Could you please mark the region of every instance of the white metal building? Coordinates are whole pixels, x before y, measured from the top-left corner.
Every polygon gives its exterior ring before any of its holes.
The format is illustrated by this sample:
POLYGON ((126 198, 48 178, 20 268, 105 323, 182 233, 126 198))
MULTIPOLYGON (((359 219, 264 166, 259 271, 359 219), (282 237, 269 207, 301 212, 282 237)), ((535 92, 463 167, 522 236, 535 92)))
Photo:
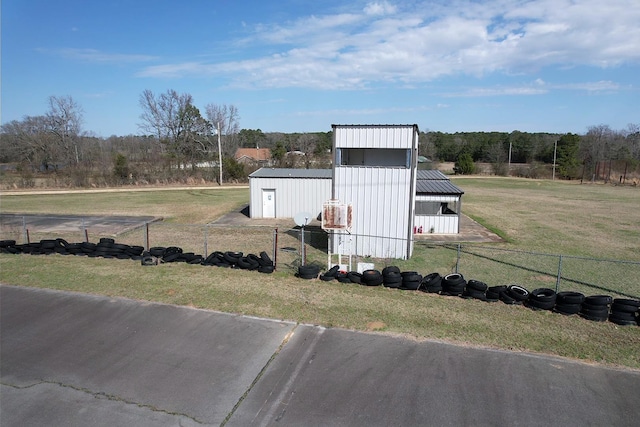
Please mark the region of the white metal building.
POLYGON ((315 219, 322 211, 322 204, 331 197, 331 169, 290 169, 262 168, 249 175, 250 199, 250 218, 293 218, 298 212, 310 212, 315 219))
POLYGON ((447 176, 436 170, 417 170, 415 220, 414 230, 416 234, 457 234, 460 230, 461 196, 465 193, 452 183, 447 176))
POLYGON ((333 161, 332 199, 352 205, 352 227, 350 236, 346 236, 341 232, 332 232, 332 251, 336 253, 383 258, 393 258, 406 259, 411 256, 413 248, 413 236, 417 163, 418 125, 333 125, 333 161))

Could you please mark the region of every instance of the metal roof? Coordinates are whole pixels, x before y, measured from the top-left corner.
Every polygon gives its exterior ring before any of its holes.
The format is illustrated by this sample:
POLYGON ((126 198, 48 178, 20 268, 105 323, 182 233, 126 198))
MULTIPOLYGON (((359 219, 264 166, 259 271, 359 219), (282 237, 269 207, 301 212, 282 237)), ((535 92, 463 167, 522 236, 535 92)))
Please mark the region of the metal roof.
POLYGON ((328 179, 332 178, 332 169, 307 169, 285 168, 262 168, 249 175, 249 178, 305 178, 328 179))
POLYGON ((438 170, 417 170, 417 180, 449 180, 449 178, 440 171, 438 170))
POLYGON ((427 194, 450 195, 461 195, 465 192, 453 184, 448 180, 427 180, 423 179, 416 181, 416 194, 427 194))

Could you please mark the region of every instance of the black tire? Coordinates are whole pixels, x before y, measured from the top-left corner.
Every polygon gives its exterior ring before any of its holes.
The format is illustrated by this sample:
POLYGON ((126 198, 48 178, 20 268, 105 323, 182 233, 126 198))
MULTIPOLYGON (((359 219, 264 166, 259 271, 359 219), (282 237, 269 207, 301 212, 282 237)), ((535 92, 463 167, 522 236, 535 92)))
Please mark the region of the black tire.
POLYGON ((191 265, 201 265, 204 260, 204 259, 202 255, 196 254, 195 256, 188 260, 186 262, 191 265))
POLYGON ((112 238, 106 238, 104 237, 99 239, 99 244, 101 244, 105 246, 112 246, 115 242, 116 241, 112 238))
POLYGON ((613 302, 613 298, 611 296, 605 295, 595 295, 593 296, 587 296, 585 299, 584 303, 588 304, 597 305, 609 305, 613 302))
POLYGON ((236 263, 239 268, 242 269, 248 270, 251 269, 252 265, 246 257, 240 257, 242 258, 238 258, 236 263))
POLYGON ((636 310, 640 309, 640 300, 632 299, 620 298, 616 298, 612 300, 613 304, 615 304, 629 306, 636 307, 636 310))
POLYGON ((608 317, 610 321, 612 319, 624 321, 636 321, 637 318, 635 314, 636 313, 611 312, 608 317))
POLYGON ((324 273, 324 276, 336 278, 337 275, 339 271, 339 265, 334 265, 334 266, 324 273))
POLYGON ((319 276, 320 280, 325 281, 332 281, 336 279, 336 277, 331 275, 327 276, 326 273, 324 274, 322 274, 319 276))
POLYGON ((300 278, 309 280, 310 279, 317 279, 320 273, 320 269, 318 266, 312 265, 306 265, 304 266, 299 266, 298 268, 298 272, 297 276, 300 278))
POLYGON ((54 239, 44 239, 40 241, 40 248, 45 249, 53 249, 57 247, 58 245, 57 241, 54 239))
POLYGON ((614 312, 627 313, 637 313, 640 309, 639 307, 632 305, 623 304, 618 302, 614 302, 616 301, 615 299, 613 304, 612 304, 610 308, 612 313, 614 312))
POLYGON ((258 268, 258 272, 268 274, 270 274, 274 272, 274 266, 272 265, 262 265, 258 268))
POLYGON ((442 287, 441 294, 451 296, 461 296, 464 291, 465 286, 466 282, 464 278, 461 274, 457 273, 452 273, 447 275, 443 278, 441 283, 442 287))
POLYGON ((16 245, 16 241, 14 240, 6 239, 8 240, 0 240, 0 248, 5 248, 12 247, 16 245))
POLYGON ((555 304, 557 298, 557 294, 554 290, 547 288, 538 288, 530 293, 529 300, 534 300, 541 303, 551 303, 555 304))
POLYGON ((357 284, 361 284, 362 274, 358 272, 353 271, 347 273, 347 278, 353 283, 357 284))
POLYGON ((155 257, 159 257, 158 258, 162 257, 166 248, 167 247, 151 247, 149 250, 150 254, 155 257))
POLYGON ((557 292, 556 302, 559 304, 571 304, 569 305, 582 304, 585 298, 584 294, 576 292, 569 291, 557 292))
POLYGON ((383 276, 383 286, 390 288, 400 288, 402 284, 403 280, 401 274, 397 272, 391 271, 393 272, 388 272, 387 275, 383 276))
POLYGON ((446 286, 457 286, 466 284, 466 282, 462 274, 456 273, 452 273, 445 276, 442 281, 443 283, 443 288, 446 284, 446 286))
POLYGON ((511 296, 507 289, 506 291, 500 292, 499 297, 500 301, 504 302, 506 304, 510 305, 514 305, 521 304, 521 302, 511 297, 511 296))
POLYGON ((161 260, 165 263, 178 262, 181 255, 182 254, 176 253, 174 253, 167 256, 163 256, 161 260))
POLYGON ((638 325, 637 321, 633 320, 622 320, 614 318, 609 318, 608 320, 612 323, 622 326, 633 326, 638 325))
POLYGON ((603 316, 594 316, 580 312, 579 314, 580 316, 581 317, 588 320, 598 322, 603 322, 607 320, 607 316, 601 317, 603 316))
POLYGON ((387 276, 389 272, 390 273, 396 273, 400 274, 401 272, 401 270, 396 266, 387 266, 383 268, 382 273, 383 276, 387 276))
POLYGON ((378 286, 383 284, 383 275, 377 270, 372 269, 363 271, 361 279, 361 284, 367 286, 378 286))
POLYGON ((407 272, 401 274, 402 280, 403 282, 406 281, 412 282, 417 281, 422 282, 422 276, 416 272, 407 272))
POLYGON ((422 278, 420 275, 420 280, 416 280, 412 281, 403 280, 400 288, 404 290, 411 290, 415 291, 419 289, 421 284, 422 278))
POLYGON ((158 265, 157 264, 157 258, 156 258, 149 255, 147 256, 142 256, 141 259, 141 265, 146 266, 158 265))
POLYGON ((477 280, 472 279, 468 281, 467 282, 467 288, 477 291, 482 292, 486 292, 489 286, 485 283, 477 280))
POLYGON ((269 256, 266 251, 261 251, 263 252, 260 252, 259 256, 261 260, 261 265, 266 266, 273 266, 273 262, 269 256))
POLYGON ((524 302, 526 306, 535 310, 549 310, 553 309, 555 305, 555 301, 540 301, 536 299, 532 299, 530 298, 524 302))
POLYGON ((508 287, 507 292, 511 298, 512 298, 519 302, 522 302, 528 299, 529 295, 529 291, 525 289, 525 288, 518 285, 511 285, 509 286, 508 287))
POLYGON ((557 304, 557 302, 553 310, 554 312, 565 315, 571 315, 579 313, 581 309, 581 304, 557 304))
POLYGON ((598 310, 585 309, 584 306, 579 313, 584 315, 593 317, 602 318, 606 319, 608 317, 609 313, 608 309, 598 310))
POLYGON ((605 304, 603 305, 597 304, 599 305, 592 304, 586 303, 588 302, 583 302, 581 305, 583 309, 592 310, 607 310, 609 309, 609 305, 605 304))
POLYGON ((487 300, 485 292, 476 290, 474 289, 466 288, 462 295, 463 298, 471 299, 475 299, 483 301, 487 300))
POLYGON ((133 255, 141 255, 144 250, 144 247, 142 246, 137 246, 133 245, 135 246, 130 246, 128 250, 126 251, 133 255))
POLYGON ((441 289, 442 276, 438 273, 436 271, 425 276, 424 275, 421 286, 423 289, 430 288, 437 288, 441 289))
POLYGON ((239 252, 228 251, 224 252, 224 257, 225 259, 229 264, 236 265, 239 259, 244 256, 243 252, 239 252))

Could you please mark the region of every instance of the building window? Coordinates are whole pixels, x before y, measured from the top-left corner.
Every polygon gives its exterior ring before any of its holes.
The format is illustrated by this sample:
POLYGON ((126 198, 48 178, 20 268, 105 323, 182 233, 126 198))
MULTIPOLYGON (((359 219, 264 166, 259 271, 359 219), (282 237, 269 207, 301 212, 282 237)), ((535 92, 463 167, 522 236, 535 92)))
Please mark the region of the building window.
POLYGON ((341 148, 336 150, 336 163, 342 166, 396 167, 409 168, 411 163, 411 151, 407 149, 399 149, 347 148, 341 148))
POLYGON ((415 208, 415 215, 458 215, 458 203, 456 202, 449 203, 445 202, 429 201, 416 201, 415 208))

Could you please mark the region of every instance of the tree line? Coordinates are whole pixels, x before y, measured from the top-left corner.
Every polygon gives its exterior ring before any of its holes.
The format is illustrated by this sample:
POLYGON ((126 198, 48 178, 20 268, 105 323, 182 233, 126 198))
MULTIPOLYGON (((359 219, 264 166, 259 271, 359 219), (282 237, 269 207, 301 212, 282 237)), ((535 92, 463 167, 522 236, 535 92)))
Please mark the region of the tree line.
MULTIPOLYGON (((331 167, 332 132, 294 133, 264 132, 259 129, 241 128, 239 111, 235 106, 209 103, 200 111, 191 95, 170 90, 157 94, 146 89, 139 97, 139 135, 97 137, 83 128, 83 109, 71 96, 50 96, 47 101, 48 110, 42 115, 26 117, 6 123, 1 127, 0 162, 15 170, 14 174, 3 172, 3 181, 15 178, 14 184, 27 187, 34 184, 35 177, 50 177, 60 186, 102 186, 141 183, 160 183, 196 180, 211 182, 246 181, 248 174, 261 165, 245 165, 235 162, 234 155, 238 148, 267 148, 271 150, 271 165, 276 167, 321 168, 331 167)), ((467 132, 447 133, 432 131, 419 132, 419 153, 433 162, 456 162, 456 173, 474 173, 476 163, 490 164, 494 174, 512 174, 507 165, 517 164, 538 165, 547 169, 554 164, 558 177, 568 179, 589 179, 595 176, 609 178, 624 165, 625 173, 637 170, 640 164, 640 125, 631 124, 623 130, 614 130, 606 125, 591 126, 584 135, 522 132, 467 132)))

